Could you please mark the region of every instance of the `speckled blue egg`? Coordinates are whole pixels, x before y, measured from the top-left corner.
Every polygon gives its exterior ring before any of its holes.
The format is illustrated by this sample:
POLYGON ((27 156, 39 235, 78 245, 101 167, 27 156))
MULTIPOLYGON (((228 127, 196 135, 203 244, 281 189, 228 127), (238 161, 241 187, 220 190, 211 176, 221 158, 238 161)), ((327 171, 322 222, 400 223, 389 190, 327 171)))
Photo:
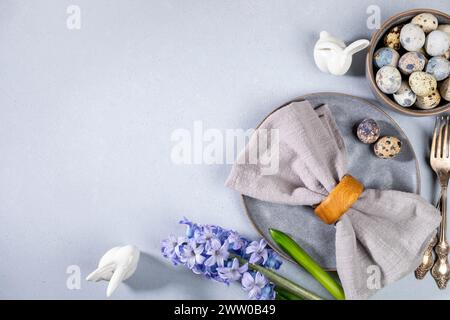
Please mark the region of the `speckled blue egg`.
POLYGON ((374 59, 373 60, 376 67, 381 68, 384 66, 388 65, 396 67, 400 57, 399 53, 395 50, 391 48, 387 47, 384 47, 377 50, 374 55, 374 59))
POLYGON ((398 67, 402 73, 406 75, 410 75, 413 72, 418 71, 422 71, 424 68, 427 60, 423 54, 419 52, 408 52, 403 55, 400 58, 398 63, 398 67))
POLYGON ((401 86, 399 90, 393 94, 394 100, 400 105, 404 107, 409 107, 413 105, 416 101, 416 95, 412 90, 409 85, 407 81, 402 81, 402 82, 401 86))
POLYGON ((419 26, 415 24, 410 23, 403 26, 400 33, 400 41, 403 48, 408 51, 417 51, 422 48, 425 43, 425 34, 423 30, 419 26))
POLYGON ((439 30, 434 30, 436 31, 433 31, 427 36, 425 45, 425 49, 428 55, 433 56, 440 56, 444 55, 449 48, 450 46, 450 39, 447 34, 443 31, 439 30))
POLYGON ((376 83, 379 89, 384 93, 388 94, 392 94, 396 92, 400 89, 402 79, 400 73, 396 67, 390 66, 383 66, 376 74, 376 83))
POLYGON ((380 135, 380 128, 375 120, 371 119, 365 119, 358 125, 357 130, 357 136, 360 141, 364 143, 369 144, 373 143, 377 141, 380 135))
POLYGON ((443 57, 432 57, 434 58, 430 59, 428 63, 426 68, 426 72, 432 75, 436 78, 437 82, 445 79, 449 76, 450 72, 450 61, 449 61, 443 57))

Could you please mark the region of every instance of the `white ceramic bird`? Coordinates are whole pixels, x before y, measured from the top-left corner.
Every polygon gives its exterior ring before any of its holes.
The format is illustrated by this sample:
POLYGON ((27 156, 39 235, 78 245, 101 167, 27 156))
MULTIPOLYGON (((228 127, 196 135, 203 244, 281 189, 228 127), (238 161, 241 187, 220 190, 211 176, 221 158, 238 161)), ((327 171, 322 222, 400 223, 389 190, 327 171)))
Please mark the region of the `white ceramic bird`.
POLYGON ((86 280, 93 281, 105 280, 109 282, 106 295, 110 297, 120 284, 123 281, 131 277, 135 271, 139 260, 140 252, 136 246, 130 245, 115 247, 105 253, 100 260, 97 269, 87 276, 86 280))
POLYGON ((321 31, 319 40, 316 43, 314 49, 314 59, 316 64, 321 71, 326 73, 330 73, 334 75, 344 75, 350 68, 352 61, 352 55, 366 48, 370 42, 364 39, 358 40, 352 43, 348 46, 341 40, 333 36, 325 31, 321 31))

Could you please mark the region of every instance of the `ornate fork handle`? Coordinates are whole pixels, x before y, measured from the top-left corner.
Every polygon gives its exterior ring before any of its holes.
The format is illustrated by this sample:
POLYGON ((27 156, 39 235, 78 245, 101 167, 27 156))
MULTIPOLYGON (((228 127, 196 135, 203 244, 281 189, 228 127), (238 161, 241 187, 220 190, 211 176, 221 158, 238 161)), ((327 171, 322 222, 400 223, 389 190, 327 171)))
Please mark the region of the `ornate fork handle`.
POLYGON ((437 258, 432 268, 431 273, 437 284, 440 289, 445 289, 447 285, 449 278, 450 270, 450 266, 448 260, 448 254, 449 246, 447 242, 446 235, 447 221, 447 191, 448 177, 447 175, 445 183, 443 183, 441 178, 441 216, 442 218, 439 230, 439 240, 435 248, 437 258))
POLYGON ((419 267, 415 270, 415 277, 420 280, 424 278, 428 271, 432 268, 434 263, 433 256, 433 250, 438 240, 436 235, 431 239, 427 248, 424 253, 422 258, 422 262, 419 267))
MULTIPOLYGON (((438 241, 437 235, 436 235, 431 238, 427 248, 424 253, 422 258, 422 262, 420 266, 415 270, 415 277, 420 280, 424 278, 428 271, 430 271, 434 263, 433 256, 433 250, 438 241)), ((437 202, 436 207, 439 211, 440 210, 440 206, 441 198, 440 197, 438 201, 437 202)))

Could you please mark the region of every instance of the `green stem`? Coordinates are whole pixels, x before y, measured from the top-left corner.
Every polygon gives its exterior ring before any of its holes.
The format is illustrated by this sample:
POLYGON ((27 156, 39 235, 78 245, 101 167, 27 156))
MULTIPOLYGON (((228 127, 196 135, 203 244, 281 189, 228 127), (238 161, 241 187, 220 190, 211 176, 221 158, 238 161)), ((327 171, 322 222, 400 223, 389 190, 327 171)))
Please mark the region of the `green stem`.
POLYGON ((324 270, 309 256, 307 252, 302 249, 293 239, 286 234, 278 230, 273 229, 269 229, 271 235, 273 239, 282 250, 295 260, 298 264, 304 268, 326 289, 330 292, 330 294, 338 300, 345 300, 345 295, 342 286, 340 285, 324 270))
POLYGON ((233 257, 237 258, 241 264, 248 263, 248 267, 253 270, 259 272, 268 278, 268 280, 277 286, 286 290, 296 295, 304 298, 308 300, 323 300, 323 298, 301 287, 295 283, 271 270, 265 268, 261 266, 249 263, 246 259, 236 255, 230 255, 233 257))
POLYGON ((278 292, 275 298, 275 300, 288 300, 285 296, 279 293, 278 292))
POLYGON ((277 294, 277 296, 280 296, 286 300, 303 300, 303 298, 299 296, 295 295, 290 292, 283 289, 279 287, 275 287, 275 290, 277 294))

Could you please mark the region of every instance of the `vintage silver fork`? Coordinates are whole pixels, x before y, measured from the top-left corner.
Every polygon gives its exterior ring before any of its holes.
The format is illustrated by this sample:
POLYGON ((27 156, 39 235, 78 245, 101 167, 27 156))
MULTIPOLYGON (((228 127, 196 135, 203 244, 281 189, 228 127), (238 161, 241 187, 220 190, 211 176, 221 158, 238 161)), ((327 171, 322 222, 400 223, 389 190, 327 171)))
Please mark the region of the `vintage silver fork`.
POLYGON ((438 235, 432 238, 423 256, 421 265, 415 271, 415 275, 417 279, 423 279, 427 272, 432 268, 432 276, 436 281, 439 288, 443 289, 446 287, 449 276, 449 265, 447 257, 449 247, 446 238, 447 188, 448 184, 450 167, 449 144, 449 117, 437 117, 434 130, 430 154, 430 163, 432 168, 437 174, 441 188, 441 195, 436 208, 441 209, 441 215, 442 219, 438 235), (436 261, 433 261, 433 247, 438 255, 436 261))
MULTIPOLYGON (((434 263, 433 255, 433 251, 436 244, 437 244, 438 238, 437 240, 437 235, 434 235, 430 241, 424 253, 422 258, 422 262, 419 267, 415 270, 415 277, 420 280, 424 278, 428 272, 429 271, 430 271, 434 263)), ((441 199, 440 198, 437 202, 436 207, 439 211, 440 209, 440 205, 441 199)))
POLYGON ((436 173, 438 177, 441 189, 441 199, 440 203, 441 217, 441 222, 438 235, 438 241, 434 249, 437 256, 436 260, 431 270, 431 273, 437 284, 440 289, 446 288, 450 273, 450 266, 448 260, 448 252, 449 248, 446 235, 447 223, 447 191, 450 171, 449 122, 449 116, 445 117, 441 117, 436 119, 435 129, 433 135, 430 158, 430 162, 431 166, 436 173))

